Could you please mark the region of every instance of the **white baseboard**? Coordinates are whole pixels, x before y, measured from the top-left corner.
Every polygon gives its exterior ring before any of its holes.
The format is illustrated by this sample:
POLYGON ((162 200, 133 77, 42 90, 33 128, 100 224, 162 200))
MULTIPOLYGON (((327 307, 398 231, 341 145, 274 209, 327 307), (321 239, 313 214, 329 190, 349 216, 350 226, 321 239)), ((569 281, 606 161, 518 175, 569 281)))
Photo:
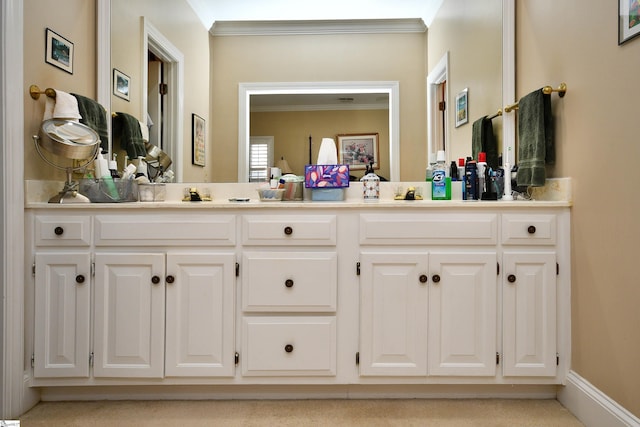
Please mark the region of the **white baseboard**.
POLYGON ((603 426, 614 427, 636 427, 640 426, 640 419, 632 414, 579 375, 573 371, 570 371, 567 377, 567 382, 566 386, 558 388, 558 392, 557 399, 587 427, 599 427, 603 426))

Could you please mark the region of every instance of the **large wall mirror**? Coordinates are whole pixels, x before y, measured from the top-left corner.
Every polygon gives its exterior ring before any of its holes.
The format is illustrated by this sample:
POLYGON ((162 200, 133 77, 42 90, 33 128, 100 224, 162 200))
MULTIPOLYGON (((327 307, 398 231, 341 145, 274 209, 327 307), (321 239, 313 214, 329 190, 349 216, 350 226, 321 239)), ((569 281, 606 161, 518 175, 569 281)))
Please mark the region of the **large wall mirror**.
MULTIPOLYGON (((386 58, 372 58, 371 75, 364 76, 354 73, 333 71, 340 64, 318 64, 314 71, 301 77, 290 66, 279 71, 267 70, 261 78, 255 68, 234 70, 234 82, 225 82, 225 75, 230 74, 227 64, 241 56, 242 40, 213 36, 200 23, 199 42, 187 48, 200 49, 204 54, 195 59, 185 51, 184 75, 185 83, 183 99, 178 99, 178 108, 182 108, 182 127, 173 138, 175 160, 180 162, 182 181, 244 182, 248 180, 248 146, 251 133, 251 97, 263 93, 306 94, 317 93, 321 95, 372 92, 389 95, 388 146, 384 153, 388 158, 388 179, 393 180, 422 180, 429 153, 427 147, 426 78, 434 63, 431 52, 423 54, 424 62, 420 70, 420 80, 388 75, 375 79, 377 65, 386 58), (206 120, 208 160, 205 167, 192 164, 191 151, 191 113, 202 116, 206 120), (231 46, 221 50, 216 38, 231 46), (236 52, 233 58, 229 52, 236 52)), ((185 38, 185 29, 196 25, 186 25, 173 9, 179 2, 171 0, 170 18, 181 31, 164 30, 159 13, 164 9, 154 0, 98 0, 99 79, 98 98, 104 105, 111 105, 113 98, 111 88, 112 70, 120 65, 112 63, 113 47, 119 50, 117 56, 137 64, 133 89, 142 84, 137 78, 148 58, 143 56, 140 37, 127 40, 129 48, 123 51, 122 30, 113 31, 110 17, 116 15, 121 24, 123 15, 130 12, 132 25, 143 27, 142 15, 180 50, 189 43, 174 38, 185 38)), ((483 22, 497 23, 496 28, 482 28, 487 32, 497 30, 501 43, 483 47, 483 57, 501 61, 502 70, 498 78, 498 89, 493 82, 489 88, 477 81, 470 90, 470 110, 476 114, 489 114, 496 109, 514 101, 514 0, 481 0, 487 14, 491 13, 494 17, 482 16, 483 22), (481 108, 485 90, 501 97, 481 108)), ((513 161, 513 148, 515 137, 515 119, 506 115, 501 119, 502 149, 512 155, 504 158, 513 161)), ((142 107, 142 102, 123 105, 119 99, 119 109, 133 106, 133 113, 141 117, 148 106, 142 107)), ((450 84, 449 102, 455 99, 454 84, 465 85, 461 80, 450 84)), ((452 146, 464 147, 465 142, 457 142, 453 135, 451 139, 453 157, 458 156, 452 146)), ((300 143, 303 160, 307 158, 308 146, 303 139, 300 143)), ((466 141, 471 124, 457 132, 466 141)), ((452 0, 443 0, 443 9, 457 3, 452 0)), ((423 50, 435 42, 424 37, 423 50)), ((335 135, 312 135, 315 143, 323 137, 335 135)), ((333 38, 330 45, 339 50, 339 44, 333 38)), ((451 51, 451 57, 460 57, 460 53, 451 51)))

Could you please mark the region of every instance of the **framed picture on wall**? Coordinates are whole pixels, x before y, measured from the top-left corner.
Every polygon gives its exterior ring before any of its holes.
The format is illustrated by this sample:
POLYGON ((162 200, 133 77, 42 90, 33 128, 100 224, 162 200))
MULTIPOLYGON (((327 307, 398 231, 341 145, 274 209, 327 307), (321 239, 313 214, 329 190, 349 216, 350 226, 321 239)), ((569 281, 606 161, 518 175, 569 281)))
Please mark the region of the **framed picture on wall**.
POLYGON ((46 45, 45 61, 50 64, 55 66, 73 75, 73 66, 74 44, 65 38, 48 28, 46 30, 46 45))
POLYGON ((455 112, 456 113, 455 126, 458 127, 468 122, 468 88, 464 88, 456 97, 455 112))
POLYGON ((373 169, 379 169, 379 154, 378 133, 366 133, 362 134, 341 134, 337 135, 338 147, 338 163, 349 165, 350 170, 365 170, 372 160, 373 162, 373 169))
POLYGON ((194 112, 192 115, 192 164, 205 167, 205 120, 196 114, 194 112))
POLYGON ((130 102, 130 77, 118 70, 114 68, 113 71, 113 93, 117 96, 130 102))
POLYGON ((640 1, 636 0, 619 0, 618 33, 618 44, 620 45, 632 39, 640 34, 640 1))

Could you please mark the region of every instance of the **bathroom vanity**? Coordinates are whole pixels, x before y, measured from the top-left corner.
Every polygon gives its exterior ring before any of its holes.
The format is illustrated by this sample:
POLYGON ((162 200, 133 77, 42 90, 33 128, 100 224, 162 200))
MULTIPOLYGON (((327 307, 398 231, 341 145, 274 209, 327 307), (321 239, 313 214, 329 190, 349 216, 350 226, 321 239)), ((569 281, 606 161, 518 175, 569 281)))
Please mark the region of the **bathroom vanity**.
POLYGON ((214 198, 213 202, 190 203, 182 202, 63 205, 29 202, 26 211, 26 258, 29 265, 26 284, 27 314, 27 350, 32 354, 30 386, 53 388, 63 386, 184 385, 300 385, 311 386, 451 384, 493 385, 498 384, 537 385, 563 384, 570 364, 570 201, 467 202, 459 201, 395 201, 390 198, 371 204, 350 196, 343 202, 258 202, 254 194, 250 202, 236 203, 214 198))

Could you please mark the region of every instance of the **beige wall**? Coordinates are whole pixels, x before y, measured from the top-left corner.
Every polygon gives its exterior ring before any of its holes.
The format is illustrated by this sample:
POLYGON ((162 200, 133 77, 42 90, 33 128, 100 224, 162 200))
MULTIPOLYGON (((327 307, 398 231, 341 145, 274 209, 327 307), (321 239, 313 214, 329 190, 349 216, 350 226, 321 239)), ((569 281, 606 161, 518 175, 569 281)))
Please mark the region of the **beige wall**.
POLYGON ((209 157, 204 168, 192 165, 191 128, 192 112, 206 119, 206 135, 209 135, 209 89, 209 34, 185 0, 141 0, 133 2, 126 0, 111 0, 112 21, 112 43, 111 56, 112 68, 116 68, 132 78, 131 102, 112 96, 112 111, 122 111, 133 115, 146 122, 146 112, 142 111, 142 93, 147 89, 140 86, 142 75, 142 58, 141 60, 143 25, 139 17, 143 16, 184 55, 184 98, 182 151, 183 155, 183 181, 188 182, 201 182, 210 180, 212 166, 209 139, 207 143, 207 153, 209 157))
POLYGON ((213 182, 237 181, 238 99, 238 83, 246 82, 361 81, 365 80, 380 81, 396 80, 400 82, 400 176, 402 180, 423 180, 426 161, 426 91, 426 35, 421 34, 378 34, 278 36, 244 36, 212 37, 211 42, 211 90, 212 94, 211 115, 211 129, 214 167, 213 182))
POLYGON ((31 136, 38 133, 44 112, 45 95, 35 102, 28 94, 28 89, 31 84, 36 84, 43 90, 49 87, 72 93, 77 93, 94 99, 96 95, 96 40, 95 21, 96 11, 94 2, 83 0, 65 0, 64 7, 60 7, 60 2, 52 2, 48 0, 31 0, 23 2, 25 19, 24 32, 24 95, 25 179, 64 179, 64 174, 45 163, 37 154, 31 136), (51 29, 74 44, 73 75, 45 62, 45 33, 47 27, 51 29))
POLYGON ((572 369, 637 416, 640 416, 640 290, 638 246, 640 235, 638 180, 634 174, 635 163, 640 157, 637 101, 640 97, 638 74, 640 67, 640 39, 632 40, 621 46, 617 45, 617 2, 570 0, 522 0, 517 3, 517 93, 519 97, 546 84, 556 85, 565 80, 568 86, 567 96, 560 100, 556 93, 552 97, 556 123, 557 165, 551 172, 556 176, 569 176, 573 179, 574 205, 572 212, 572 369))
MULTIPOLYGON (((250 132, 252 136, 274 136, 275 146, 274 161, 284 156, 295 173, 301 176, 304 172, 304 166, 309 163, 308 139, 310 134, 313 138, 312 162, 316 162, 319 147, 323 137, 333 138, 337 141, 336 134, 379 133, 379 153, 389 153, 389 110, 347 110, 268 112, 260 112, 252 113, 250 121, 251 128, 250 132)), ((388 179, 390 175, 388 157, 383 155, 380 159, 380 170, 375 170, 377 174, 388 179)), ((360 177, 364 174, 364 170, 351 171, 351 175, 360 177)))
MULTIPOLYGON (((502 0, 465 1, 455 0, 444 0, 443 5, 428 30, 428 71, 430 72, 448 50, 449 54, 448 83, 449 96, 448 119, 451 126, 447 149, 450 159, 471 156, 472 123, 483 116, 495 114, 502 104, 502 0), (455 95, 468 87, 469 122, 455 128, 455 95)), ((501 151, 502 133, 502 118, 498 117, 493 120, 494 129, 501 151)))

